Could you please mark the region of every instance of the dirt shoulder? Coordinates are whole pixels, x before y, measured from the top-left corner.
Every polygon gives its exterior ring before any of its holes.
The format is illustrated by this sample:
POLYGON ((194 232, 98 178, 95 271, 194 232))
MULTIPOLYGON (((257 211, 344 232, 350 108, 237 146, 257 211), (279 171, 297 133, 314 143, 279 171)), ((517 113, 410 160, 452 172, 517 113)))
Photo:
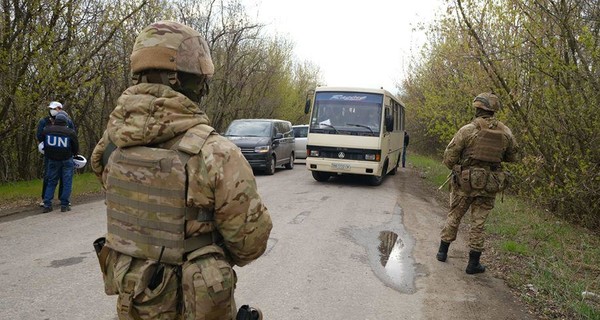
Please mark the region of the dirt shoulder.
MULTIPOLYGON (((26 214, 41 213, 42 208, 39 205, 40 199, 21 199, 13 202, 4 204, 0 204, 0 217, 5 217, 14 215, 19 214, 26 214)), ((75 206, 78 204, 87 203, 97 201, 104 199, 104 192, 99 192, 97 193, 93 193, 83 194, 72 196, 71 201, 72 205, 75 206)), ((54 205, 59 207, 59 202, 55 199, 54 205)))
MULTIPOLYGON (((425 176, 416 168, 407 169, 398 172, 400 179, 395 180, 399 192, 398 201, 404 212, 404 224, 416 240, 414 256, 421 266, 421 272, 429 276, 424 277, 422 285, 426 293, 425 303, 427 312, 427 318, 436 319, 541 319, 539 315, 534 313, 530 307, 505 283, 506 275, 495 250, 486 250, 482 256, 482 263, 487 266, 486 272, 478 275, 468 275, 464 272, 468 259, 468 241, 469 213, 463 218, 456 241, 451 245, 447 262, 438 262, 435 257, 439 244, 439 234, 445 222, 448 209, 448 189, 441 190, 425 181, 425 176), (437 308, 439 304, 446 305, 445 309, 437 308)), ((493 239, 487 238, 486 248, 491 248, 493 239)))

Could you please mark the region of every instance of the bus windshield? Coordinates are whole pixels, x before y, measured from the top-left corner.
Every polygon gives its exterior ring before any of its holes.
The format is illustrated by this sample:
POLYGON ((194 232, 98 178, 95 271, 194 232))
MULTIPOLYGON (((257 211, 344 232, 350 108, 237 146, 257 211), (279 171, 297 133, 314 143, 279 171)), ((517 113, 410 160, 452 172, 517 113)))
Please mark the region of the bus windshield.
POLYGON ((317 92, 315 98, 310 125, 310 131, 314 133, 345 134, 352 135, 379 136, 381 130, 382 118, 382 111, 383 95, 379 94, 354 92, 317 92))

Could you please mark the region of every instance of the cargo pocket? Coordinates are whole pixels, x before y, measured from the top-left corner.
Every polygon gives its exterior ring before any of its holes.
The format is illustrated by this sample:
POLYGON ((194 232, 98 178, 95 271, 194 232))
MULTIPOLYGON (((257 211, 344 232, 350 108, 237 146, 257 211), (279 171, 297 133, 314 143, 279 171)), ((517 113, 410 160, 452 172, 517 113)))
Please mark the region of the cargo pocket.
POLYGON ((232 267, 220 255, 214 254, 207 254, 192 259, 184 263, 182 273, 183 300, 185 309, 184 314, 184 319, 188 320, 197 319, 233 319, 235 315, 235 304, 233 298, 233 292, 235 284, 235 276, 232 267))
POLYGON ((470 171, 470 177, 471 187, 476 190, 479 190, 484 189, 488 181, 488 173, 486 169, 482 168, 471 168, 470 171))

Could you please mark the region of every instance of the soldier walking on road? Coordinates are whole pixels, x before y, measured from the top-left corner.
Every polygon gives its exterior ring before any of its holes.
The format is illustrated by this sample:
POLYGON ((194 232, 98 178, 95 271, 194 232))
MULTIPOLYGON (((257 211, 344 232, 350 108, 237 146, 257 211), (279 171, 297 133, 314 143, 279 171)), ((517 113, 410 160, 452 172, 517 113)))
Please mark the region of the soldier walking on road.
POLYGON ((503 171, 501 162, 515 162, 519 160, 517 143, 510 129, 494 117, 494 113, 499 109, 500 104, 497 96, 490 93, 481 93, 473 100, 473 105, 476 109, 475 119, 470 123, 460 128, 448 145, 444 153, 443 162, 452 172, 453 178, 451 184, 452 191, 450 208, 445 225, 441 232, 441 242, 436 258, 440 261, 446 261, 450 243, 456 239, 459 226, 462 218, 469 208, 471 209, 471 223, 469 237, 469 260, 466 270, 467 275, 485 272, 485 266, 480 264, 480 257, 484 247, 484 225, 489 213, 494 206, 496 193, 503 191, 509 185, 509 177, 508 172, 503 171))
POLYGON ((145 28, 136 39, 131 57, 133 84, 119 98, 101 140, 94 149, 91 160, 94 172, 101 177, 106 193, 107 219, 107 235, 95 242, 107 294, 117 296, 118 319, 234 319, 236 315, 234 292, 237 278, 232 266, 244 266, 261 256, 265 251, 272 224, 270 216, 259 195, 253 172, 238 147, 215 132, 198 103, 208 92, 208 80, 212 77, 214 70, 207 43, 197 31, 176 22, 159 21, 145 28))

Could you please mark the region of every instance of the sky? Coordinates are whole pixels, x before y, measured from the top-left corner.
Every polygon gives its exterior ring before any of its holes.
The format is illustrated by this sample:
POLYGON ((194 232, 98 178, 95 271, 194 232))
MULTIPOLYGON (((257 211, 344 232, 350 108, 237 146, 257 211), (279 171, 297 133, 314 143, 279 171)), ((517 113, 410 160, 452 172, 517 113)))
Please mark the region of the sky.
POLYGON ((267 32, 285 37, 295 44, 294 54, 299 61, 310 61, 319 67, 323 76, 324 85, 375 88, 382 87, 393 93, 397 93, 397 84, 401 83, 407 70, 411 56, 416 56, 425 39, 424 33, 418 30, 419 23, 432 21, 436 13, 442 9, 444 0, 311 0, 296 1, 275 0, 244 0, 247 11, 252 18, 267 25, 267 32))

